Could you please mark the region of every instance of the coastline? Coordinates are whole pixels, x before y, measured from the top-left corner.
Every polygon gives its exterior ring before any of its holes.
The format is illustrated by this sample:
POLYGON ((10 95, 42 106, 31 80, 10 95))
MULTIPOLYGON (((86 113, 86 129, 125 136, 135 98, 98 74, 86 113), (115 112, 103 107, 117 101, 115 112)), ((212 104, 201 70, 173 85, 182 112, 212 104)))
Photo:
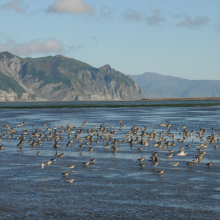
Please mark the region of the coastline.
POLYGON ((139 101, 220 101, 220 97, 191 97, 187 98, 187 97, 185 98, 157 98, 143 99, 139 101))
POLYGON ((153 98, 137 100, 93 100, 75 101, 27 101, 23 102, 17 101, 4 101, 0 102, 0 104, 3 103, 8 103, 6 104, 13 103, 75 103, 92 102, 142 102, 161 101, 165 102, 166 101, 220 101, 220 97, 187 97, 185 98, 153 98))

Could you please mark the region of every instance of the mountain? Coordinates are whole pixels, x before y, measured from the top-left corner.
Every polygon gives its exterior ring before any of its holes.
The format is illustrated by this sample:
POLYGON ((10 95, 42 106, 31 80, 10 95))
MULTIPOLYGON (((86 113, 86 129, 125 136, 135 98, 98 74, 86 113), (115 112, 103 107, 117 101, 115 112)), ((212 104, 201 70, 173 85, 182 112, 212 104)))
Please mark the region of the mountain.
POLYGON ((163 75, 155 73, 149 72, 139 75, 129 75, 142 89, 145 94, 147 98, 169 98, 198 97, 220 97, 220 80, 189 80, 181 78, 163 75))
POLYGON ((129 77, 120 72, 113 69, 108 65, 99 68, 95 68, 87 64, 77 60, 59 55, 37 58, 21 58, 8 52, 2 52, 0 55, 0 101, 57 101, 106 100, 136 100, 146 98, 140 87, 129 77))

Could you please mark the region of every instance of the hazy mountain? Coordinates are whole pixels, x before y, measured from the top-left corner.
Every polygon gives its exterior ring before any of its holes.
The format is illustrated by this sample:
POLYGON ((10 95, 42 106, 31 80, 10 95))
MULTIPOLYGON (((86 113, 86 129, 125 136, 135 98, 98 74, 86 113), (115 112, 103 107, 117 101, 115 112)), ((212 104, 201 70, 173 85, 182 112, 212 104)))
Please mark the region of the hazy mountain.
POLYGON ((39 58, 21 58, 8 52, 0 53, 0 101, 31 100, 67 101, 82 100, 136 100, 146 98, 140 87, 129 77, 120 72, 113 69, 108 65, 99 68, 95 68, 87 64, 77 60, 59 55, 39 58))
POLYGON ((139 75, 129 75, 142 89, 145 94, 147 98, 165 98, 186 97, 220 97, 220 80, 189 80, 181 78, 163 75, 155 73, 149 72, 139 75))

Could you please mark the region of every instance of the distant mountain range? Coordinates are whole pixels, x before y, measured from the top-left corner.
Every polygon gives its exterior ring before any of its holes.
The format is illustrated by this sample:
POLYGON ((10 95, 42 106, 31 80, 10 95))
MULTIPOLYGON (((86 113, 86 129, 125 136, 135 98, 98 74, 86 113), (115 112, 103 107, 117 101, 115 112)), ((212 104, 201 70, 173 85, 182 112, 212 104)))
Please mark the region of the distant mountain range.
POLYGON ((155 73, 149 72, 139 75, 129 75, 142 89, 146 96, 146 98, 174 98, 195 97, 220 97, 220 80, 189 80, 181 78, 163 75, 155 73))
POLYGON ((99 68, 95 68, 87 64, 77 60, 59 55, 37 58, 22 58, 14 55, 8 52, 2 52, 0 55, 0 101, 70 101, 111 100, 136 100, 146 98, 140 87, 129 77, 120 72, 113 69, 108 65, 99 68))

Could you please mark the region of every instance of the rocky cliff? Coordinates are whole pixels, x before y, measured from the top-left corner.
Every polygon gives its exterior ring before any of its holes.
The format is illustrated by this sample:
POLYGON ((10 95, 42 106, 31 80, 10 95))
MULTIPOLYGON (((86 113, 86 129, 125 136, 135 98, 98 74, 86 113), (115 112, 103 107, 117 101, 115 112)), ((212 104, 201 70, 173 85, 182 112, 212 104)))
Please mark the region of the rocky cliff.
POLYGON ((108 65, 99 68, 95 68, 87 64, 80 61, 62 56, 61 55, 38 58, 21 58, 12 54, 7 52, 0 53, 0 101, 34 101, 64 101, 115 100, 136 100, 146 98, 140 87, 129 77, 120 72, 113 69, 108 65))

